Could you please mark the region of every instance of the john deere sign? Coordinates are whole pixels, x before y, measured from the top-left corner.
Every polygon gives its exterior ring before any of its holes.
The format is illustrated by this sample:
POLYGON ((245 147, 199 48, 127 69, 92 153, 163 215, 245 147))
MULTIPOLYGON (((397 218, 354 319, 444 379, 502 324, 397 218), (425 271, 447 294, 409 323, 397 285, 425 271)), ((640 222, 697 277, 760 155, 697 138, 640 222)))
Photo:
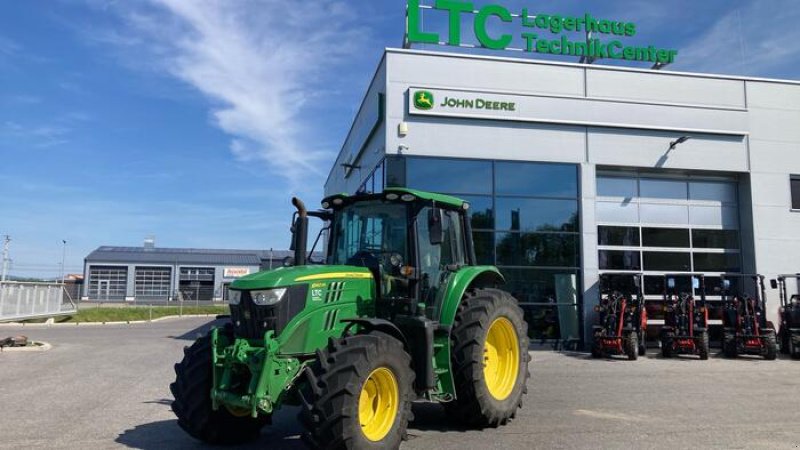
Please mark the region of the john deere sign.
POLYGON ((434 99, 433 94, 428 91, 416 91, 414 94, 414 107, 419 110, 431 110, 434 106, 434 99))
MULTIPOLYGON (((487 5, 476 11, 472 2, 449 0, 436 0, 432 14, 447 14, 449 28, 444 45, 462 46, 462 15, 467 14, 473 15, 473 31, 475 39, 481 47, 494 50, 510 49, 514 42, 518 42, 522 51, 569 56, 582 56, 599 59, 603 58, 666 64, 674 62, 679 51, 651 46, 627 46, 622 40, 636 35, 637 27, 635 23, 596 18, 589 14, 577 17, 534 13, 525 7, 516 12, 497 4, 487 5), (579 40, 571 40, 566 33, 582 33, 579 40), (591 32, 593 37, 586 40, 586 32, 591 32)), ((407 38, 409 43, 434 44, 442 43, 442 38, 439 34, 422 30, 422 26, 420 0, 408 0, 408 31, 407 38)))

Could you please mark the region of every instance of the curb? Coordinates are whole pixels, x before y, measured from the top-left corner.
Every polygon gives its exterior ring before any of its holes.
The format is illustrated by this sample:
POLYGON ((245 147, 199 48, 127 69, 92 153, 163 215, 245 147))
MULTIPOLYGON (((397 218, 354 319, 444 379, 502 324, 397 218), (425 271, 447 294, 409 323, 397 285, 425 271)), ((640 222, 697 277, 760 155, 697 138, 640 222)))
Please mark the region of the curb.
POLYGON ((177 319, 190 318, 198 318, 215 317, 219 314, 204 314, 200 315, 166 316, 150 320, 130 321, 102 322, 76 322, 54 323, 32 323, 18 322, 0 323, 0 328, 12 327, 35 328, 65 327, 86 326, 121 325, 145 324, 177 319))
POLYGON ((39 345, 31 345, 23 347, 9 347, 0 349, 0 354, 10 352, 42 352, 50 350, 52 348, 51 344, 45 342, 33 341, 33 343, 39 345))

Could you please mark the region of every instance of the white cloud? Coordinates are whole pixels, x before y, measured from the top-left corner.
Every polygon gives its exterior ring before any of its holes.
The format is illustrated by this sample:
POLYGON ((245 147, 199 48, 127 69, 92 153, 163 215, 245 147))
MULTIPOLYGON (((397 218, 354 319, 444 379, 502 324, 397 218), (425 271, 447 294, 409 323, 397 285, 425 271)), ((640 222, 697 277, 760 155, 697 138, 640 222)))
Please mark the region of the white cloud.
POLYGON ((800 60, 800 48, 797 44, 800 39, 800 28, 796 25, 800 19, 800 11, 795 0, 775 0, 768 3, 768 8, 766 2, 750 2, 746 6, 732 10, 723 16, 704 34, 686 44, 674 67, 677 70, 688 70, 704 72, 723 73, 776 77, 792 75, 796 77, 798 60, 800 60))
POLYGON ((243 161, 264 161, 274 174, 285 176, 291 183, 291 190, 303 190, 302 181, 311 174, 324 176, 330 161, 338 148, 323 147, 316 136, 319 123, 308 113, 314 102, 323 102, 336 83, 348 81, 335 75, 346 68, 347 57, 357 57, 357 47, 365 32, 342 1, 326 0, 288 4, 283 0, 189 2, 181 0, 151 0, 146 7, 125 4, 121 15, 134 34, 102 33, 100 38, 121 47, 136 46, 141 36, 160 69, 195 88, 212 101, 211 113, 214 124, 231 136, 230 151, 243 161))

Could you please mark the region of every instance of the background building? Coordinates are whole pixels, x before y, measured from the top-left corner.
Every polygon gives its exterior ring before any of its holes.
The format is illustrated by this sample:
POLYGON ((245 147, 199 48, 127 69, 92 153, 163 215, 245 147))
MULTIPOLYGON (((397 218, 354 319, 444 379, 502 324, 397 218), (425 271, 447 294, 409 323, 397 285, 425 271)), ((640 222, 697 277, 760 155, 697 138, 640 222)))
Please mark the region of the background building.
POLYGON ((293 252, 273 250, 233 250, 156 248, 151 241, 146 241, 144 247, 124 247, 102 246, 85 257, 82 300, 97 301, 169 301, 181 298, 186 301, 222 301, 227 299, 227 286, 237 278, 263 270, 281 267, 285 258, 292 256, 293 252))
MULTIPOLYGON (((600 274, 644 273, 646 294, 654 303, 660 298, 664 273, 705 272, 712 292, 722 273, 762 273, 769 276, 800 271, 800 176, 800 83, 796 82, 418 51, 387 49, 325 186, 326 193, 379 191, 385 186, 403 186, 452 194, 470 201, 479 261, 498 265, 508 280, 508 287, 524 305, 534 338, 585 338, 594 316, 600 274)), ((769 317, 777 321, 777 294, 769 294, 769 317)))

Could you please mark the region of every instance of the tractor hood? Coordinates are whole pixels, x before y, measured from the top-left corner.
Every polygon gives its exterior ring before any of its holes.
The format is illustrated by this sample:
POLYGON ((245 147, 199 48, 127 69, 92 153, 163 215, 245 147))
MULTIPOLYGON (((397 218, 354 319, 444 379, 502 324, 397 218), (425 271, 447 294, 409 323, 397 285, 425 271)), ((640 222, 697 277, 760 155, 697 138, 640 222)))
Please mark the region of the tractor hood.
POLYGON ((233 282, 230 287, 237 290, 266 289, 280 287, 285 287, 308 282, 350 279, 367 279, 372 278, 371 272, 365 267, 337 265, 330 266, 318 265, 308 265, 293 267, 281 267, 276 269, 260 272, 240 278, 233 282))

